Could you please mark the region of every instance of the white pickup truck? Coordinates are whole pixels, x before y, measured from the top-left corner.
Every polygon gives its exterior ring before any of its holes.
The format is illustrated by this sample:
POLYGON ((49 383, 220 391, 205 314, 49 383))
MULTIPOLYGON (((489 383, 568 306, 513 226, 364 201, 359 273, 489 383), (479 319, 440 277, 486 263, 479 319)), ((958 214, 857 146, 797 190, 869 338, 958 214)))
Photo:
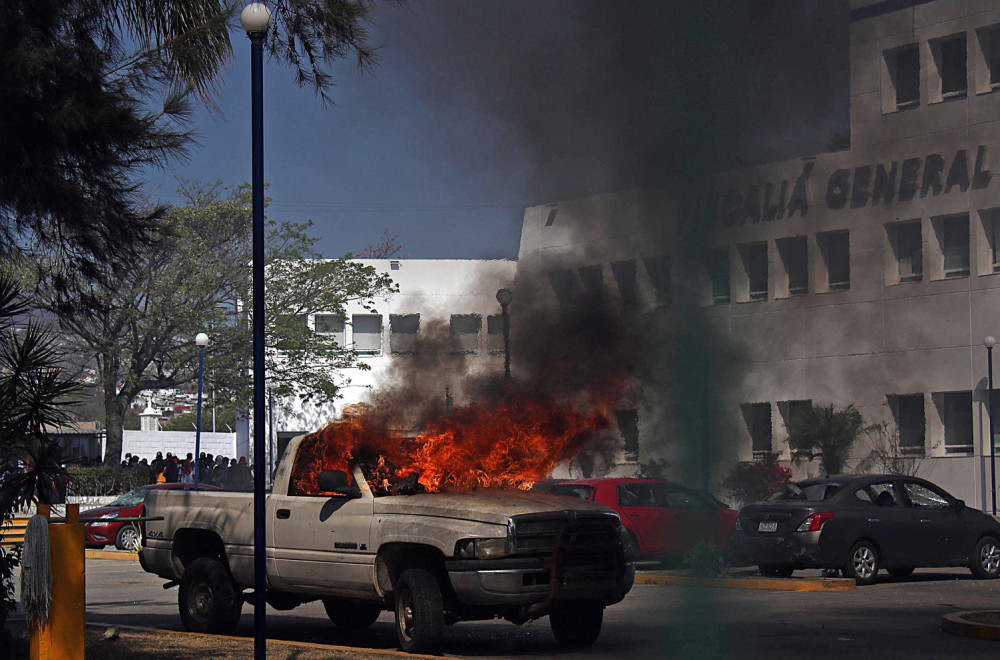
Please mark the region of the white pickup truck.
MULTIPOLYGON (((352 480, 344 470, 317 470, 315 479, 292 474, 296 454, 310 438, 302 435, 289 443, 266 501, 267 602, 282 611, 321 598, 331 622, 343 629, 362 629, 372 624, 383 610, 394 610, 399 645, 409 653, 439 652, 445 624, 502 617, 517 624, 548 615, 554 635, 561 644, 574 647, 589 646, 599 635, 605 607, 621 601, 634 583, 634 549, 616 513, 604 506, 574 498, 532 492, 484 490, 465 492, 381 495, 370 486, 363 467, 351 463, 352 480)), ((146 500, 146 514, 164 519, 146 522, 140 559, 143 569, 179 585, 179 611, 187 629, 202 632, 229 632, 237 625, 244 600, 252 602, 253 572, 253 494, 220 491, 151 491, 146 500)))

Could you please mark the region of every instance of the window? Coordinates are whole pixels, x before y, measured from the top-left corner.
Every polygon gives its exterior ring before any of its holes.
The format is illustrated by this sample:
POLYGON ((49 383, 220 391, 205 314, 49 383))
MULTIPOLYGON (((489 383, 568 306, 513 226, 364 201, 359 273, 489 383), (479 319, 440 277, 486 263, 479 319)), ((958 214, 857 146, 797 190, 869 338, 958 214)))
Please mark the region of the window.
POLYGON ((971 390, 963 392, 948 392, 936 394, 933 397, 938 405, 944 430, 944 441, 946 453, 971 453, 973 449, 973 417, 972 394, 971 390))
POLYGON ((601 300, 603 291, 603 266, 599 265, 582 267, 577 269, 584 289, 585 295, 591 303, 595 303, 601 300))
POLYGON ((767 243, 762 243, 745 244, 740 246, 740 254, 744 269, 748 289, 746 301, 759 301, 767 299, 768 291, 768 264, 767 243))
POLYGON ((988 253, 989 265, 984 272, 981 268, 980 274, 987 274, 1000 272, 1000 210, 980 211, 980 213, 988 245, 988 253))
POLYGON ((925 445, 925 422, 924 399, 923 394, 908 394, 906 395, 887 395, 890 409, 899 432, 900 452, 907 454, 923 454, 925 445))
POLYGON ((634 461, 638 460, 639 454, 639 443, 638 412, 634 409, 627 410, 619 410, 615 413, 619 430, 624 442, 625 459, 628 461, 634 461))
POLYGON ((886 58, 889 70, 889 77, 892 85, 896 110, 912 107, 919 105, 919 81, 920 77, 919 54, 918 45, 914 44, 887 53, 886 58))
POLYGON ((610 264, 612 273, 616 281, 623 306, 626 309, 633 308, 637 305, 638 297, 637 293, 636 274, 637 270, 635 261, 617 261, 610 264))
POLYGON ((571 309, 575 298, 576 288, 573 271, 568 270, 555 270, 547 273, 547 277, 555 295, 561 310, 565 312, 571 309))
POLYGON ((656 306, 659 308, 669 308, 671 301, 671 261, 669 256, 644 257, 643 261, 647 274, 655 292, 656 306))
POLYGON ((849 234, 845 231, 820 234, 817 237, 827 276, 827 291, 842 291, 850 288, 850 257, 849 234))
POLYGON ((346 344, 345 324, 344 320, 337 315, 329 314, 316 314, 314 317, 314 326, 316 334, 331 335, 338 345, 343 346, 346 344))
POLYGON ((894 280, 898 282, 914 282, 921 281, 923 270, 921 225, 920 220, 889 224, 890 244, 895 260, 896 271, 894 280))
POLYGON ((799 236, 775 241, 784 270, 786 291, 787 296, 802 295, 808 293, 808 254, 807 237, 799 236))
POLYGON ((393 354, 412 354, 416 352, 416 345, 420 319, 420 314, 407 314, 403 315, 393 314, 390 318, 390 349, 393 354))
POLYGON ((772 453, 772 434, 771 411, 770 403, 749 403, 740 405, 752 445, 754 455, 772 453))
POLYGON ((452 341, 452 352, 459 354, 476 354, 478 350, 478 337, 482 322, 482 317, 478 314, 452 314, 450 320, 450 325, 452 341))
POLYGON ((729 252, 728 248, 722 248, 709 251, 707 259, 707 268, 711 284, 712 298, 713 304, 727 304, 731 301, 729 252))
POLYGON ((931 49, 940 78, 941 90, 941 97, 944 99, 965 96, 967 91, 967 70, 966 39, 964 34, 956 37, 931 42, 931 49))
POLYGON ((968 215, 964 215, 942 218, 935 218, 935 223, 943 261, 943 278, 965 277, 969 275, 970 264, 969 247, 969 230, 968 215))
POLYGON ((991 87, 996 87, 1000 86, 1000 29, 994 28, 987 33, 987 45, 987 61, 989 73, 989 82, 991 87))
POLYGON ((395 271, 401 270, 400 269, 400 262, 397 260, 391 260, 390 263, 390 270, 395 271))
POLYGON ((358 353, 373 355, 380 354, 382 349, 382 317, 378 315, 353 315, 352 321, 354 348, 358 353))
POLYGON ((492 355, 504 354, 503 325, 503 320, 502 315, 489 315, 487 318, 487 350, 492 355))
MULTIPOLYGON (((790 401, 778 402, 777 406, 785 426, 786 432, 791 436, 795 426, 804 415, 812 409, 812 400, 792 400, 790 401)), ((798 446, 793 443, 789 436, 789 448, 793 454, 811 454, 812 450, 812 446, 798 446)))
POLYGON ((953 505, 943 493, 918 483, 912 482, 904 482, 903 486, 913 507, 927 509, 951 509, 953 505))

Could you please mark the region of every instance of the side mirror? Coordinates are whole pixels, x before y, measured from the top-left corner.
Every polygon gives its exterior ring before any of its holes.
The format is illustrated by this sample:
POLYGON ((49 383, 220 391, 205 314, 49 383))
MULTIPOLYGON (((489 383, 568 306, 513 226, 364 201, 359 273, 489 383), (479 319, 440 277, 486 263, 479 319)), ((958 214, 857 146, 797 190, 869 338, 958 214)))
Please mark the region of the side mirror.
POLYGON ((957 499, 954 504, 954 507, 957 513, 963 511, 966 505, 963 499, 957 499))
POLYGON ((356 486, 352 486, 348 485, 348 477, 345 471, 339 470, 327 470, 321 472, 317 480, 317 485, 320 491, 338 493, 349 497, 356 498, 361 496, 360 489, 356 486))

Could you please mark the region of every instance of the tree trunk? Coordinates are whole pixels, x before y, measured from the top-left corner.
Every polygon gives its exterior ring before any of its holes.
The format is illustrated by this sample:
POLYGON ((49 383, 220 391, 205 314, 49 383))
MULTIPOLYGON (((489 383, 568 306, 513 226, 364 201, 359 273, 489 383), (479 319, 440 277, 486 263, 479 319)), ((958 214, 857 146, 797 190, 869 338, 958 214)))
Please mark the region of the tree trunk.
POLYGON ((106 440, 104 458, 104 465, 118 465, 122 459, 124 417, 125 411, 130 402, 128 398, 118 393, 116 384, 112 378, 110 383, 106 381, 104 385, 104 394, 106 425, 106 440))

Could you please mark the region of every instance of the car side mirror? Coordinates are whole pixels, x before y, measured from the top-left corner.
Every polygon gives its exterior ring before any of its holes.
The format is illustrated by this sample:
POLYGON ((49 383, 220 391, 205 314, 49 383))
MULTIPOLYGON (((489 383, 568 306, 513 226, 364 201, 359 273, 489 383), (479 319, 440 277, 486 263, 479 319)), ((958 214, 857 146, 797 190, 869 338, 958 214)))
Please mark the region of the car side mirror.
POLYGON ((361 495, 359 487, 349 485, 347 473, 341 470, 326 470, 321 472, 317 480, 317 485, 320 491, 337 493, 358 499, 361 495))
POLYGON ((961 499, 957 499, 954 504, 955 511, 960 513, 966 506, 965 502, 961 499))

